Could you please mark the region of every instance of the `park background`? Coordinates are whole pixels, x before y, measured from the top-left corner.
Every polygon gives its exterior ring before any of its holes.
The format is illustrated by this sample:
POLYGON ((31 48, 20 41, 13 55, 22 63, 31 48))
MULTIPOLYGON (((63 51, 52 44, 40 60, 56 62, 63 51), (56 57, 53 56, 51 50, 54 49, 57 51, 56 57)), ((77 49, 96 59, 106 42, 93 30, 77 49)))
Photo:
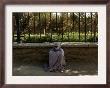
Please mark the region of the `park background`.
POLYGON ((88 75, 97 75, 98 73, 98 23, 98 13, 96 12, 13 12, 12 16, 13 28, 13 75, 16 76, 47 76, 51 75, 58 76, 65 76, 70 75, 68 76, 88 75), (61 42, 61 45, 65 52, 65 56, 67 64, 66 69, 64 73, 52 73, 45 71, 44 66, 45 63, 48 63, 48 55, 49 49, 53 46, 52 42, 61 42))

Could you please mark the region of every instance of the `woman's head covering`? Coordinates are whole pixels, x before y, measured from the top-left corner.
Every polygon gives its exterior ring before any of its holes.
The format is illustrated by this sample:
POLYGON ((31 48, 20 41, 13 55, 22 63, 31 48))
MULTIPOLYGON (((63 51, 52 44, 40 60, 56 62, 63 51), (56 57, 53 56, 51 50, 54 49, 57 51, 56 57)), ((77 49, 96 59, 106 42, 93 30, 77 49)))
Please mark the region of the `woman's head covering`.
POLYGON ((61 43, 59 42, 54 42, 54 46, 59 47, 61 47, 61 43))

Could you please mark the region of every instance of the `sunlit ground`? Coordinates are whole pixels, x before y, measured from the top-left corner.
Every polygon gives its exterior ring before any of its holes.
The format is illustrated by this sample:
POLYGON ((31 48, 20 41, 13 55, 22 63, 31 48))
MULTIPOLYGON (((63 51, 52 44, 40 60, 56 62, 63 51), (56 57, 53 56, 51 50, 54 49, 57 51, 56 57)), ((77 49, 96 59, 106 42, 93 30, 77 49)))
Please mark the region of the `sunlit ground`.
POLYGON ((86 60, 86 61, 75 60, 75 59, 72 61, 66 61, 66 65, 67 64, 65 68, 64 72, 60 73, 62 72, 49 72, 47 68, 44 67, 44 64, 39 64, 41 63, 35 64, 14 64, 13 67, 13 75, 16 76, 84 76, 88 75, 92 76, 94 75, 98 75, 98 66, 97 62, 91 62, 86 60))

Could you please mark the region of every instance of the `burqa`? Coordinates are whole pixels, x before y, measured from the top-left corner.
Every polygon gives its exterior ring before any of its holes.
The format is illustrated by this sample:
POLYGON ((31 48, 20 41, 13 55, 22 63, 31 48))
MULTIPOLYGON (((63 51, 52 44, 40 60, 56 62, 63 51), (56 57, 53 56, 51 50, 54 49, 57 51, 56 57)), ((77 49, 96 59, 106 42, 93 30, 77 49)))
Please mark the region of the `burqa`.
POLYGON ((64 50, 61 48, 60 43, 54 43, 54 47, 49 51, 49 67, 50 71, 62 71, 63 70, 65 65, 66 65, 65 60, 64 54, 64 50))

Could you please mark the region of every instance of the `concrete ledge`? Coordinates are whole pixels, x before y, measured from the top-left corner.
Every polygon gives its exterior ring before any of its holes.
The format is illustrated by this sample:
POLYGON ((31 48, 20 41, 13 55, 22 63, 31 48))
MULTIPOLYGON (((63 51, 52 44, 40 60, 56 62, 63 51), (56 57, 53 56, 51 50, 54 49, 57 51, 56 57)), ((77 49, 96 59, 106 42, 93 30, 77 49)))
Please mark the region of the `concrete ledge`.
MULTIPOLYGON (((21 44, 14 43, 13 46, 13 48, 29 48, 42 47, 52 47, 53 45, 53 43, 19 43, 21 44)), ((63 43, 62 42, 61 47, 98 47, 98 44, 96 43, 63 43)))
MULTIPOLYGON (((20 44, 13 44, 13 62, 14 64, 19 63, 32 63, 43 62, 48 61, 49 55, 48 57, 49 53, 48 53, 51 48, 54 45, 51 43, 22 43, 20 44)), ((70 44, 63 44, 63 42, 61 46, 64 50, 65 54, 65 59, 68 61, 74 60, 77 59, 75 60, 86 61, 88 64, 88 61, 94 62, 98 63, 98 45, 94 43, 95 44, 91 43, 87 43, 75 44, 68 43, 70 44)))

